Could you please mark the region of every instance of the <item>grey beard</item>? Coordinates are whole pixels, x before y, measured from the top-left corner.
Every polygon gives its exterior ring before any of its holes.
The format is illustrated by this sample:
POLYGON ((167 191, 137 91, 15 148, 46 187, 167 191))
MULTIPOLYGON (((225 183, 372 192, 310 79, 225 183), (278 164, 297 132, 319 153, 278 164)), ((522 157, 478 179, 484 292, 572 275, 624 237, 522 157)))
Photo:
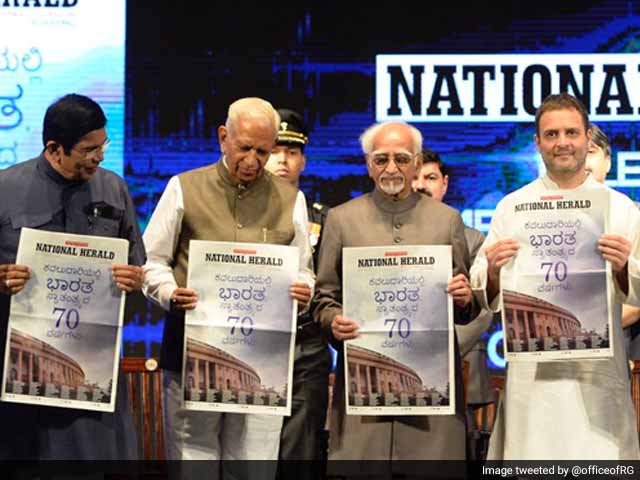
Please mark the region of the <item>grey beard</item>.
POLYGON ((380 177, 380 187, 382 191, 388 195, 396 195, 400 193, 404 189, 406 180, 403 175, 402 177, 380 177), (387 183, 383 180, 392 178, 396 178, 401 179, 401 183, 397 183, 395 182, 391 183, 387 183))

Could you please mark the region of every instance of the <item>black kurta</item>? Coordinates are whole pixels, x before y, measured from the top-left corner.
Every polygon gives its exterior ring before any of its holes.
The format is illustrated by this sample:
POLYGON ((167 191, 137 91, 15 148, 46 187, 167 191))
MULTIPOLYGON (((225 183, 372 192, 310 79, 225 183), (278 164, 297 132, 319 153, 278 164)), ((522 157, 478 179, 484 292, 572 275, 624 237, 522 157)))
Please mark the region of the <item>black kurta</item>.
MULTIPOLYGON (((25 227, 56 232, 123 238, 129 241, 129 264, 140 265, 145 263, 145 252, 131 199, 125 182, 115 174, 100 168, 89 181, 69 181, 56 172, 43 155, 0 172, 0 264, 15 263, 21 228, 25 227)), ((0 403, 0 424, 5 432, 0 438, 0 459, 137 459, 137 447, 127 391, 122 374, 119 379, 115 414, 7 403, 0 403)), ((0 345, 5 345, 9 312, 10 296, 0 294, 0 345)), ((0 369, 4 361, 0 357, 0 369)))

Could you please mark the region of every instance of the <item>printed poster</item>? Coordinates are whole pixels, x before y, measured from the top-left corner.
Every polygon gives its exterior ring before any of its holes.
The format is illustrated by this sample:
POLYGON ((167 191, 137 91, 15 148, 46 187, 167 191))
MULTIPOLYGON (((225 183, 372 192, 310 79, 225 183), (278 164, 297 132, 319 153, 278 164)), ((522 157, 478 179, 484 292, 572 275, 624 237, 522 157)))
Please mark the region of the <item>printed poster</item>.
POLYGON ((598 239, 607 231, 609 195, 603 190, 583 192, 549 192, 514 205, 512 231, 507 235, 519 242, 520 248, 514 260, 502 268, 501 275, 503 329, 505 333, 505 349, 507 361, 555 361, 563 359, 611 357, 614 353, 610 335, 612 326, 610 286, 611 282, 611 267, 603 258, 597 247, 598 239))
POLYGON ((345 342, 345 366, 347 414, 364 415, 421 415, 454 414, 455 408, 453 302, 445 290, 452 275, 451 246, 390 246, 388 247, 343 248, 343 314, 359 323, 359 337, 345 342))
POLYGON ((282 415, 291 415, 291 391, 297 305, 290 295, 289 287, 297 279, 299 258, 297 247, 260 244, 202 241, 192 240, 190 244, 188 286, 198 292, 199 297, 196 309, 187 312, 185 324, 185 350, 183 370, 183 387, 185 408, 195 410, 282 415))
POLYGON ((12 297, 4 361, 2 401, 110 412, 115 408, 125 294, 118 289, 112 278, 111 264, 128 264, 128 240, 51 232, 22 228, 16 263, 28 266, 31 270, 31 277, 22 291, 12 297))

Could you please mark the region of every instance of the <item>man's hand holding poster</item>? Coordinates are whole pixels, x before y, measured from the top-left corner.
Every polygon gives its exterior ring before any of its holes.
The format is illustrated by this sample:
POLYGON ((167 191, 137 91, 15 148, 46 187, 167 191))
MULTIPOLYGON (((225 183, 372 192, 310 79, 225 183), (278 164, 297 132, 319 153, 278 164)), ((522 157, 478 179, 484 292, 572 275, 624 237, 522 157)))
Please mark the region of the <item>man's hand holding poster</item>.
POLYGON ((32 276, 22 291, 12 297, 4 361, 2 401, 112 412, 114 412, 125 296, 117 287, 112 277, 111 268, 112 264, 127 264, 128 244, 126 240, 51 232, 22 228, 16 263, 28 266, 32 276))
POLYGON ((605 190, 584 192, 550 192, 514 206, 511 237, 519 243, 520 248, 515 258, 502 269, 501 276, 503 326, 505 334, 506 357, 508 361, 548 361, 569 358, 586 358, 609 357, 613 355, 610 339, 611 325, 611 309, 608 292, 611 268, 598 250, 598 240, 606 231, 609 196, 605 190))
POLYGON ((289 286, 297 279, 299 258, 296 247, 263 244, 214 242, 191 240, 189 258, 188 287, 198 292, 198 303, 195 309, 187 312, 185 322, 185 350, 183 372, 183 388, 186 408, 196 410, 283 415, 289 415, 291 407, 291 388, 297 305, 289 293, 289 286))
POLYGON ((451 246, 390 246, 381 247, 345 248, 343 252, 343 267, 344 315, 360 324, 359 337, 345 342, 345 368, 347 413, 358 415, 405 415, 452 414, 455 410, 453 311, 452 300, 446 291, 452 272, 451 246))

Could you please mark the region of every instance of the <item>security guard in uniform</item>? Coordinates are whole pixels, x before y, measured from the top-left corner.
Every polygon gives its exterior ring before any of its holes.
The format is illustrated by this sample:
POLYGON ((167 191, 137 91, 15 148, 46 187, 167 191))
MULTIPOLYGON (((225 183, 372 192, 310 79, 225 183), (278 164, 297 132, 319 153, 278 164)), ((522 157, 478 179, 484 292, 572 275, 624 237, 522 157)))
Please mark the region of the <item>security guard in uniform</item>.
MULTIPOLYGON (((281 460, 304 460, 323 461, 326 457, 326 441, 324 431, 328 401, 328 385, 331 366, 331 358, 326 337, 307 311, 299 313, 294 363, 292 415, 285 418, 282 431, 279 456, 281 460)), ((304 170, 306 163, 304 148, 308 141, 308 131, 301 115, 291 110, 280 109, 281 122, 276 145, 265 168, 269 171, 298 187, 300 174, 304 170)), ((308 206, 308 214, 310 225, 310 242, 313 249, 313 256, 316 266, 324 222, 329 209, 322 204, 314 203, 308 206)), ((320 478, 322 468, 309 468, 306 474, 297 470, 295 478, 320 478)))

